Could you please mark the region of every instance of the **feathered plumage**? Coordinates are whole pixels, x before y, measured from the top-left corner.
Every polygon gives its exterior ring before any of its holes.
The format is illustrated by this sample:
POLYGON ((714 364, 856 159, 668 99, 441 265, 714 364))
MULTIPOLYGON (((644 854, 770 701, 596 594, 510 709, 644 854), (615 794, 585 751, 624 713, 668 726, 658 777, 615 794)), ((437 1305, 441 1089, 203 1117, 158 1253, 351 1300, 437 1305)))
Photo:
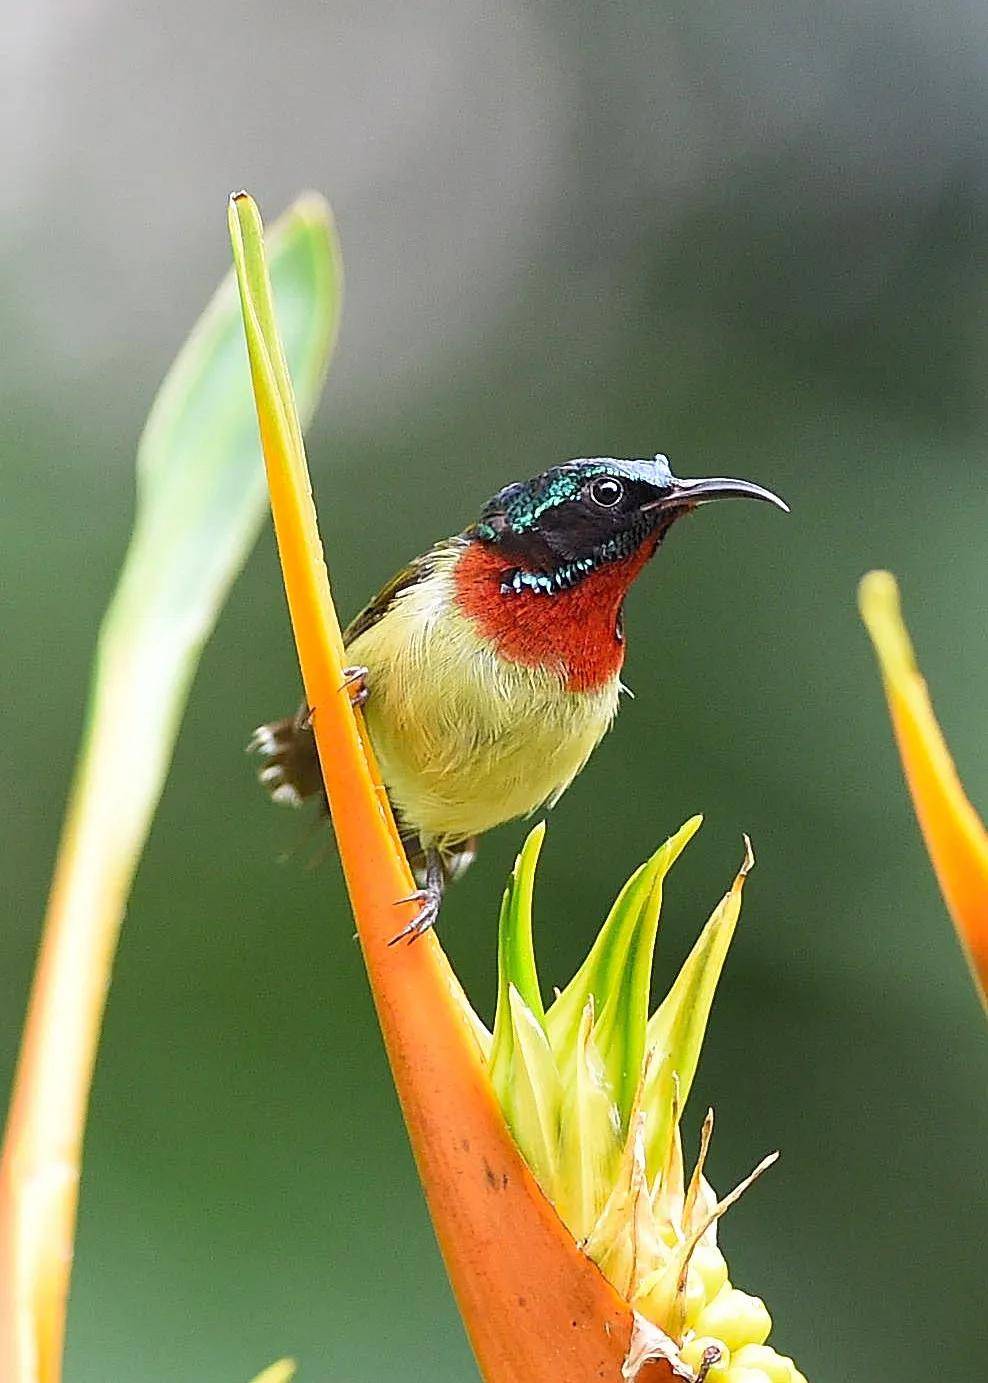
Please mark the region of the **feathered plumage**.
MULTIPOLYGON (((785 505, 769 492, 743 481, 678 481, 663 458, 646 461, 586 460, 555 467, 530 481, 506 487, 485 506, 477 523, 457 537, 441 542, 401 571, 357 617, 343 634, 348 660, 363 673, 368 729, 388 792, 407 839, 410 858, 426 867, 421 918, 407 930, 414 936, 435 919, 442 882, 472 850, 472 839, 500 823, 554 803, 578 774, 617 714, 624 649, 621 609, 626 591, 677 518, 709 499, 741 495, 785 505)), ((258 730, 254 743, 268 759, 260 777, 275 797, 298 802, 320 789, 312 734, 303 715, 258 730)))

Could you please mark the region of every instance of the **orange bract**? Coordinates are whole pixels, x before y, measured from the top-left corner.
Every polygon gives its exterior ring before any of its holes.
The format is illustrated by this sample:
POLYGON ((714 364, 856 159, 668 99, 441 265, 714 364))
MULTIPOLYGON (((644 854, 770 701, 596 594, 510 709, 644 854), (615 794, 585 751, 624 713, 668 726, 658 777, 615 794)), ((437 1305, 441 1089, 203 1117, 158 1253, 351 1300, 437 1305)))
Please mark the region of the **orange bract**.
POLYGON ((860 585, 860 608, 879 657, 889 707, 906 777, 918 819, 942 891, 984 1003, 988 994, 988 833, 964 791, 932 707, 925 682, 919 672, 907 630, 902 619, 897 585, 890 572, 869 572, 860 585))
MULTIPOLYGON (((633 1313, 577 1245, 536 1183, 511 1138, 484 1067, 463 993, 435 937, 429 934, 413 945, 389 948, 388 942, 413 913, 394 904, 414 887, 369 745, 343 685, 342 642, 326 574, 301 439, 270 302, 258 211, 245 193, 231 201, 230 222, 274 519, 296 644, 346 880, 389 1060, 443 1256, 481 1371, 489 1383, 559 1383, 561 1379, 619 1381, 632 1336, 633 1313)), ((640 1383, 674 1377, 667 1363, 645 1363, 640 1383)))

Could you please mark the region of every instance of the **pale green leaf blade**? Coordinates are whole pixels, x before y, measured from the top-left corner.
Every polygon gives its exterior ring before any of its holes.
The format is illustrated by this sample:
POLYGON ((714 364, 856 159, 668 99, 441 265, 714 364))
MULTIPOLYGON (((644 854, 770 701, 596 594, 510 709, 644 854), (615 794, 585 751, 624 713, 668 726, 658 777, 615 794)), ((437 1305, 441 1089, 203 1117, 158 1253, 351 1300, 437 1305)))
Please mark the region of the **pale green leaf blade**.
MULTIPOLYGON (((34 1333, 36 1347, 56 1357, 61 1347, 62 1305, 67 1291, 80 1160, 89 1087, 117 939, 134 873, 168 769, 182 711, 203 644, 263 522, 266 500, 233 273, 222 284, 170 370, 153 408, 139 450, 134 530, 117 585, 99 632, 83 741, 70 796, 45 926, 44 957, 30 1001, 25 1050, 31 1053, 15 1080, 0 1198, 0 1244, 16 1275, 6 1299, 16 1314, 18 1329, 34 1333)), ((339 258, 327 206, 311 195, 297 203, 275 228, 270 246, 289 350, 300 383, 300 402, 307 417, 314 409, 335 338, 340 298, 339 258)))
POLYGON ((513 1034, 510 1081, 501 1095, 502 1108, 515 1140, 543 1190, 554 1201, 557 1195, 560 1117, 562 1090, 554 1059, 543 1029, 514 986, 509 985, 508 1002, 513 1034))
POLYGON ((665 999, 649 1021, 646 1042, 651 1055, 644 1104, 647 1114, 646 1142, 649 1174, 654 1176, 666 1160, 675 1117, 674 1108, 683 1109, 694 1078, 714 995, 740 913, 743 885, 754 859, 746 838, 746 857, 730 891, 726 894, 712 914, 665 999))
POLYGON ((622 890, 582 967, 546 1013, 547 1030, 565 1082, 570 1078, 579 1027, 588 999, 593 997, 599 1028, 595 1035, 623 1120, 627 1118, 641 1074, 651 968, 664 878, 703 821, 696 815, 662 845, 653 857, 634 874, 622 890))
POLYGON ((534 952, 532 921, 534 878, 545 834, 545 822, 540 822, 529 834, 516 860, 503 897, 498 930, 498 987, 493 1039, 490 1059, 495 1086, 500 1085, 509 1065, 512 1046, 512 1028, 509 1009, 509 988, 513 985, 530 1011, 544 1027, 545 1017, 534 952))
POLYGON ((593 1039, 594 1011, 592 999, 588 999, 578 1030, 570 1076, 563 1086, 560 1135, 559 1196, 556 1207, 575 1239, 582 1240, 590 1233, 611 1193, 622 1149, 619 1115, 606 1076, 602 1059, 593 1039))
MULTIPOLYGON (((243 332, 233 272, 227 275, 162 385, 140 444, 138 456, 138 500, 134 532, 115 594, 101 629, 87 740, 78 786, 91 796, 85 807, 98 837, 110 811, 116 826, 96 855, 127 854, 117 864, 128 871, 135 862, 163 783, 188 688, 200 652, 229 589, 257 537, 267 507, 264 474, 245 362, 243 332)), ((300 200, 273 228, 269 244, 273 278, 284 313, 284 335, 298 383, 303 416, 311 417, 322 386, 337 331, 341 279, 339 255, 328 206, 311 195, 300 200)), ((74 814, 82 809, 76 794, 74 814)))
POLYGON ((291 1359, 283 1359, 266 1369, 254 1379, 252 1383, 290 1383, 295 1376, 296 1370, 296 1362, 291 1359))

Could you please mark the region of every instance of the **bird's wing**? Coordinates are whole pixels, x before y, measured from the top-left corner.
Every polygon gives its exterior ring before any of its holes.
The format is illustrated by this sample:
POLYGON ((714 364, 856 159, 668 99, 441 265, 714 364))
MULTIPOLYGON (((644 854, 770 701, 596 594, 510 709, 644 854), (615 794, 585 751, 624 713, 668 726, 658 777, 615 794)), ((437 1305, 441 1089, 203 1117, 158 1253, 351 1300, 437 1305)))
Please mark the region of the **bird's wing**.
POLYGON ((345 629, 343 635, 344 644, 347 646, 372 627, 383 617, 402 593, 430 576, 435 569, 439 555, 450 547, 454 539, 436 545, 423 555, 414 559, 394 576, 379 592, 370 603, 359 612, 345 629))

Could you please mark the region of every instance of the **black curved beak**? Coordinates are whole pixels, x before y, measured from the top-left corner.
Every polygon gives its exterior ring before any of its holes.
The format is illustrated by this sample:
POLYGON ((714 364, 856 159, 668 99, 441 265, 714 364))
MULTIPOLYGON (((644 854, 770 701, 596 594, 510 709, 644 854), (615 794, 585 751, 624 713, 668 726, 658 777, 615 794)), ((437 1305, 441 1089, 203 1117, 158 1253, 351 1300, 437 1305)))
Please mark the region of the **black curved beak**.
POLYGON ((640 506, 643 511, 662 509, 689 509, 714 500, 733 498, 745 498, 763 501, 771 504, 786 513, 790 512, 787 504, 776 494, 752 482, 730 478, 680 479, 673 478, 671 488, 659 497, 640 506))

